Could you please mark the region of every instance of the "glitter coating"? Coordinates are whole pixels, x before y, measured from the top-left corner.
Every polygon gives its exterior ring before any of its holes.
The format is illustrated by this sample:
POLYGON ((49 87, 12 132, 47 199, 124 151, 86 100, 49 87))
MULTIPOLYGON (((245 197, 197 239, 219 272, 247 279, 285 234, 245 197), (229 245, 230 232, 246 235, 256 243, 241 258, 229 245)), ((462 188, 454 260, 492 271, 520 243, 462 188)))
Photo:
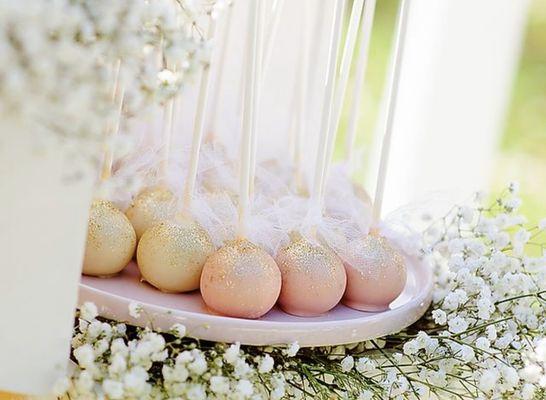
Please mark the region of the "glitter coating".
POLYGON ((219 313, 234 317, 251 318, 257 318, 268 312, 275 305, 281 289, 281 274, 273 258, 264 250, 245 239, 239 239, 227 243, 210 257, 205 264, 201 278, 201 292, 203 299, 209 308, 219 313))
POLYGON ((131 224, 125 215, 110 202, 103 200, 95 200, 92 204, 88 224, 87 241, 83 264, 83 273, 88 275, 99 276, 106 276, 113 275, 119 272, 129 263, 133 256, 136 244, 136 234, 131 224))
POLYGON ((326 247, 319 245, 315 245, 300 237, 294 240, 287 246, 281 249, 277 255, 276 260, 282 275, 282 287, 279 302, 280 306, 288 313, 303 316, 311 316, 323 314, 337 305, 342 297, 346 287, 347 276, 342 261, 333 251, 326 247))
POLYGON ((156 225, 146 231, 139 242, 137 250, 137 261, 142 277, 156 288, 166 292, 183 292, 198 289, 202 268, 207 258, 214 252, 215 248, 207 232, 197 223, 191 220, 184 220, 175 222, 163 222, 156 225))
POLYGON ((134 228, 139 240, 146 230, 161 222, 169 221, 173 219, 176 211, 176 198, 170 190, 164 187, 147 188, 137 195, 128 209, 126 213, 134 228))
POLYGON ((405 261, 402 255, 383 237, 375 234, 371 234, 350 244, 349 253, 346 258, 345 266, 348 279, 347 288, 343 300, 345 304, 353 308, 368 311, 378 311, 388 309, 390 303, 399 296, 405 287, 407 276, 405 261))

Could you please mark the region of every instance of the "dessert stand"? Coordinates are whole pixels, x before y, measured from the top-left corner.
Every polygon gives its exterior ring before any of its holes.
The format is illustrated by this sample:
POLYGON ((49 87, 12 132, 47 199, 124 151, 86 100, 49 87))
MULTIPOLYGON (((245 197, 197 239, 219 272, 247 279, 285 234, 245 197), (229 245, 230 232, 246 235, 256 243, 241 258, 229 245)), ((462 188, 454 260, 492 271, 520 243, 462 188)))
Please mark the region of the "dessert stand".
POLYGON ((207 309, 198 291, 182 294, 169 294, 158 291, 145 282, 141 282, 137 266, 133 262, 116 277, 106 279, 83 276, 79 291, 79 304, 90 301, 98 305, 99 313, 102 317, 127 322, 141 327, 150 326, 167 332, 174 323, 180 323, 186 326, 188 335, 199 339, 230 343, 237 342, 248 345, 268 345, 292 343, 296 341, 303 347, 334 345, 352 343, 383 336, 400 330, 410 325, 422 316, 430 304, 433 281, 432 271, 427 265, 415 258, 407 258, 407 282, 403 293, 390 305, 390 309, 382 312, 363 312, 346 307, 341 303, 325 315, 314 317, 298 317, 285 313, 277 306, 260 319, 252 320, 227 317, 218 315, 207 309), (143 311, 139 319, 130 316, 128 307, 133 301, 142 306, 143 311))

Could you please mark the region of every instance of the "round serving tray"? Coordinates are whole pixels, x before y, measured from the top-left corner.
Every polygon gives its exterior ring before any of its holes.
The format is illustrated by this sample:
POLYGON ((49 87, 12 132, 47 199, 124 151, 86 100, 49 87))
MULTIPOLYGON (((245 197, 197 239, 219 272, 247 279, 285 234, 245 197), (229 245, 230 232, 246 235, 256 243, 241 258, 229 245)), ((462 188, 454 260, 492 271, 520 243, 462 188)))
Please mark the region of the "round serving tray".
POLYGON ((430 304, 433 283, 432 270, 416 259, 407 258, 408 274, 407 284, 403 292, 390 306, 389 310, 381 312, 364 312, 355 310, 340 304, 326 314, 316 317, 299 317, 288 314, 276 307, 260 319, 250 320, 217 315, 206 307, 198 291, 184 294, 169 294, 158 291, 145 282, 141 282, 137 266, 133 262, 120 274, 111 278, 99 278, 83 276, 80 284, 79 299, 80 304, 90 300, 97 305, 101 316, 139 326, 151 326, 167 331, 175 323, 180 323, 186 326, 188 336, 206 340, 231 343, 236 342, 249 345, 264 345, 287 344, 297 341, 300 346, 325 346, 352 343, 379 337, 396 332, 410 325, 422 316, 430 304), (131 302, 139 303, 144 311, 138 319, 130 317, 128 307, 131 302))

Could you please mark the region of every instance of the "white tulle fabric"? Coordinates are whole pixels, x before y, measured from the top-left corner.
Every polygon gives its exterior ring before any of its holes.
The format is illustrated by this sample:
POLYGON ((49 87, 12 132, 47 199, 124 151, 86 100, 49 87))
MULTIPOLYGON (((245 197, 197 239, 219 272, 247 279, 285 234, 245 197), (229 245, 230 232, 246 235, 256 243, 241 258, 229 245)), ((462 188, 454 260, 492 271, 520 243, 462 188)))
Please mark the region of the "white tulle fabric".
MULTIPOLYGON (((330 169, 323 200, 319 202, 310 198, 311 187, 305 173, 301 177, 300 182, 296 182, 294 169, 289 160, 280 157, 276 159, 263 160, 257 165, 246 229, 248 238, 274 256, 281 247, 288 244, 293 234, 300 234, 312 243, 319 243, 329 246, 346 262, 354 261, 354 242, 370 232, 371 225, 371 203, 358 193, 345 165, 333 165, 330 169)), ((191 214, 209 233, 214 244, 219 247, 226 241, 236 238, 239 224, 238 209, 239 167, 237 143, 232 141, 228 143, 204 143, 201 148, 196 188, 191 205, 191 214)), ((189 144, 170 150, 171 156, 166 173, 161 172, 163 152, 160 137, 150 141, 147 128, 142 130, 138 146, 139 150, 117 160, 112 178, 102 185, 102 194, 124 209, 129 205, 132 198, 145 188, 157 185, 167 185, 178 198, 182 198, 189 158, 189 144)), ((407 218, 401 213, 381 222, 375 229, 405 251, 415 249, 414 234, 404 222, 407 218)))

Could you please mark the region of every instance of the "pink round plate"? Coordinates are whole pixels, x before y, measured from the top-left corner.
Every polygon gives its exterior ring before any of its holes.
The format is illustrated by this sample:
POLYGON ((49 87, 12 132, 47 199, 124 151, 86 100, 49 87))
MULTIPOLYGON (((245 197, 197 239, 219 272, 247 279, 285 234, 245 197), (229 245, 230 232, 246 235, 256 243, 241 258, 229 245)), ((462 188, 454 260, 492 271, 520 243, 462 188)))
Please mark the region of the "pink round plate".
POLYGON ((249 345, 270 345, 291 343, 297 341, 300 346, 325 346, 352 343, 379 337, 396 332, 410 325, 422 316, 430 304, 433 283, 432 270, 416 259, 407 259, 408 279, 404 291, 390 306, 389 310, 377 313, 357 311, 340 304, 326 314, 318 317, 297 317, 286 313, 276 307, 260 319, 250 320, 220 316, 207 309, 198 291, 185 294, 165 294, 153 288, 148 284, 141 281, 137 266, 133 262, 118 276, 105 279, 86 276, 82 276, 79 294, 79 302, 93 301, 98 307, 100 315, 113 320, 124 321, 137 326, 151 326, 167 331, 175 323, 180 323, 186 326, 188 336, 206 340, 231 343, 236 342, 249 345), (137 320, 129 315, 128 305, 133 302, 139 303, 144 311, 137 320))

